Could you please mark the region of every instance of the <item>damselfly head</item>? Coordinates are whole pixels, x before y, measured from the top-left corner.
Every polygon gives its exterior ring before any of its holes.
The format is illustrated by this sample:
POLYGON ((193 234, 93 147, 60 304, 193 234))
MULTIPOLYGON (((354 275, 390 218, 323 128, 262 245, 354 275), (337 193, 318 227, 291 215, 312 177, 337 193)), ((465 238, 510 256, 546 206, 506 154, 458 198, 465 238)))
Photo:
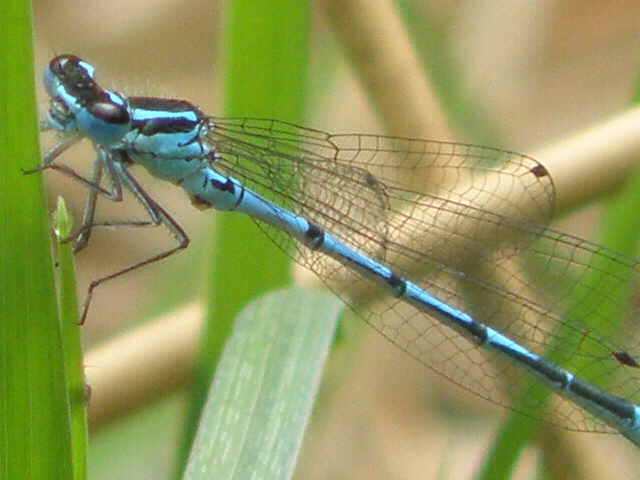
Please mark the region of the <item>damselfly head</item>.
POLYGON ((44 85, 51 98, 51 103, 47 117, 47 121, 53 129, 60 131, 68 131, 79 130, 99 145, 108 146, 120 141, 129 130, 131 121, 128 104, 125 97, 117 93, 104 90, 95 80, 95 69, 75 55, 64 54, 52 59, 44 74, 44 85))

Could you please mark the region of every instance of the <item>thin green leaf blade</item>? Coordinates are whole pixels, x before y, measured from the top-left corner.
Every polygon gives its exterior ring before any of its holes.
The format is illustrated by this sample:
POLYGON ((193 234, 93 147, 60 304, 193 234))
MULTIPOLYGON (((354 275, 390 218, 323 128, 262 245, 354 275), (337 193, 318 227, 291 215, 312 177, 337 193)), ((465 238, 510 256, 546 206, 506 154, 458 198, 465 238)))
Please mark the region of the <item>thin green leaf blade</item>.
POLYGON ((2 327, 0 338, 0 432, 0 477, 15 480, 28 480, 44 478, 73 479, 68 401, 62 355, 62 344, 57 312, 50 244, 49 223, 46 214, 42 177, 38 175, 24 176, 21 171, 40 164, 35 98, 32 35, 31 2, 10 0, 0 3, 0 117, 0 228, 0 320, 2 327))
POLYGON ((227 344, 206 404, 184 478, 189 480, 219 478, 231 479, 264 478, 275 479, 291 477, 307 423, 310 417, 324 367, 344 304, 328 293, 295 288, 268 294, 245 309, 236 322, 232 336, 227 344))
POLYGON ((75 479, 87 479, 87 448, 88 444, 87 395, 84 377, 84 366, 81 339, 81 327, 79 320, 74 255, 72 242, 64 241, 71 235, 73 224, 72 216, 63 198, 59 197, 55 213, 54 229, 59 241, 57 250, 59 303, 59 309, 65 364, 66 381, 68 385, 73 457, 75 479))

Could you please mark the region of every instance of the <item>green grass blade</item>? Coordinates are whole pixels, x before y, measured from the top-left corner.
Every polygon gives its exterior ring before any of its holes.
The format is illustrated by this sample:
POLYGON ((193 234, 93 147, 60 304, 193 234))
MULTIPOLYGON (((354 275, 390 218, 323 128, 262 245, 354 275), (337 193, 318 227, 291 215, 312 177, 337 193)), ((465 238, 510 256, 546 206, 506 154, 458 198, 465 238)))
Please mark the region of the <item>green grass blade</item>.
POLYGON ((282 479, 291 477, 313 406, 326 360, 330 350, 336 326, 344 306, 338 299, 327 293, 295 288, 269 294, 245 308, 235 324, 233 333, 226 347, 207 400, 185 477, 189 480, 218 478, 243 480, 249 478, 282 479))
MULTIPOLYGON (((76 479, 83 479, 87 477, 88 424, 86 407, 87 395, 83 371, 84 366, 81 342, 81 327, 79 320, 73 246, 71 242, 59 242, 57 251, 58 273, 59 309, 65 364, 66 381, 68 385, 74 470, 76 479)), ((61 240, 68 238, 72 231, 73 223, 71 215, 63 199, 58 197, 54 226, 57 237, 61 240)))
POLYGON ((27 480, 46 478, 73 479, 68 398, 63 366, 61 333, 57 314, 48 222, 41 175, 24 176, 21 169, 34 167, 40 163, 35 99, 31 12, 31 2, 9 0, 0 3, 0 169, 0 205, 0 236, 0 320, 2 327, 0 338, 0 464, 0 479, 27 480))

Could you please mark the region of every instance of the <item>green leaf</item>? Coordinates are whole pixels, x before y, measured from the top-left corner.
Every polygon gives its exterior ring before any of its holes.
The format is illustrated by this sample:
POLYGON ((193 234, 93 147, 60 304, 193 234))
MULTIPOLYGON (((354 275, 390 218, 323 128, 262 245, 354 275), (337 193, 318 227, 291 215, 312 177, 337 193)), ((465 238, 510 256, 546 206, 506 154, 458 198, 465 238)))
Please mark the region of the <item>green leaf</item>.
POLYGON ((49 230, 41 175, 24 176, 22 170, 37 166, 40 162, 33 60, 31 2, 8 0, 0 3, 0 151, 0 233, 0 320, 2 327, 0 335, 0 463, 0 479, 27 480, 46 478, 71 479, 74 475, 72 463, 68 397, 63 364, 63 348, 57 312, 49 230))
POLYGON ((83 479, 87 477, 87 461, 88 427, 86 406, 87 402, 87 395, 84 377, 84 366, 81 342, 81 326, 79 322, 77 295, 77 286, 72 242, 63 241, 71 235, 73 224, 71 215, 63 199, 59 196, 54 219, 54 230, 59 240, 57 256, 58 268, 58 297, 65 366, 66 382, 68 386, 70 411, 74 470, 76 479, 83 479))
POLYGON ((327 293, 296 288, 272 293, 253 303, 243 311, 235 324, 233 333, 226 347, 209 394, 184 478, 189 480, 219 478, 243 480, 249 478, 273 479, 291 477, 313 406, 326 360, 331 348, 336 326, 344 306, 338 299, 327 293))

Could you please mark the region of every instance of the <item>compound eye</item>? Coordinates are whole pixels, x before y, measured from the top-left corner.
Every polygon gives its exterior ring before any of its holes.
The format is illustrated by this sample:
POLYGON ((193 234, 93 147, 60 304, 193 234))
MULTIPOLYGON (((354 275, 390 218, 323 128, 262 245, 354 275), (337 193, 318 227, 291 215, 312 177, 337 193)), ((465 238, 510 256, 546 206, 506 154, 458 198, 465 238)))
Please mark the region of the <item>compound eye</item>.
POLYGON ((73 62, 77 64, 80 60, 79 58, 72 55, 61 55, 56 57, 51 60, 49 66, 52 72, 58 75, 63 73, 69 62, 73 62))
POLYGON ((125 106, 109 101, 98 101, 86 107, 89 113, 95 117, 100 119, 106 123, 116 125, 128 123, 130 119, 130 116, 125 106))
POLYGON ((51 60, 48 68, 45 72, 45 82, 54 86, 60 85, 65 87, 65 89, 74 89, 78 90, 95 88, 95 69, 89 64, 85 62, 75 55, 60 55, 51 60))
POLYGON ((59 77, 64 73, 66 66, 70 60, 71 60, 69 56, 59 56, 50 61, 49 67, 50 71, 54 74, 59 77))

